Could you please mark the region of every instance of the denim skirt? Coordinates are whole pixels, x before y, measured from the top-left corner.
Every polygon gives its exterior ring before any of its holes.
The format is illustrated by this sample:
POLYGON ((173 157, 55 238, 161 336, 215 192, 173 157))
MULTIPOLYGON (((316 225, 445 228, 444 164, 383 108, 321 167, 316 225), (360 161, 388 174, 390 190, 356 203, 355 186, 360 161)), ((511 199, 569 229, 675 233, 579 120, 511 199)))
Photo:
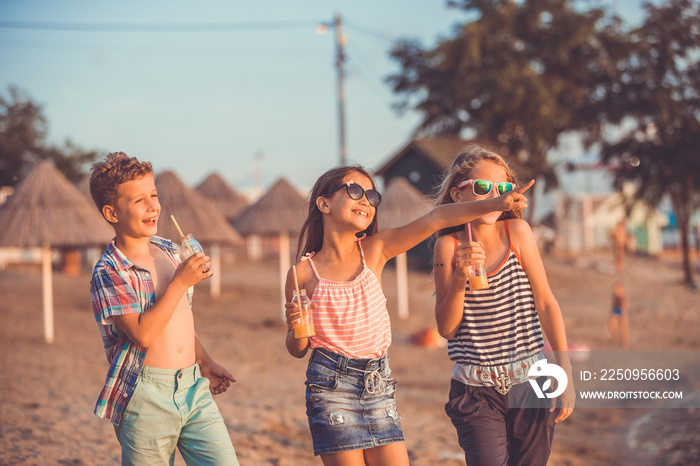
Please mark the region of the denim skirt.
POLYGON ((389 377, 391 373, 387 356, 374 359, 350 358, 322 348, 317 348, 312 351, 307 368, 306 393, 307 416, 313 441, 314 454, 317 455, 369 448, 404 441, 399 414, 395 399, 396 380, 389 377))

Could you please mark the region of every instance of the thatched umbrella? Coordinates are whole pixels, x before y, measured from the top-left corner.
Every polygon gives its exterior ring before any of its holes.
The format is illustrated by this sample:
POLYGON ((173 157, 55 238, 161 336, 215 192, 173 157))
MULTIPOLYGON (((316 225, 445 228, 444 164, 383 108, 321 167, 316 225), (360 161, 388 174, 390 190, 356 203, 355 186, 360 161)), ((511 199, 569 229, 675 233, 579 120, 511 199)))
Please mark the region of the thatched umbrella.
POLYGON ((81 246, 107 244, 115 234, 113 230, 90 201, 57 170, 53 163, 46 161, 38 164, 21 183, 0 213, 0 246, 11 247, 43 247, 42 261, 44 336, 47 343, 52 343, 54 339, 51 262, 51 246, 81 246))
POLYGON ((237 192, 225 182, 221 176, 215 173, 211 173, 200 185, 196 186, 197 191, 212 202, 218 211, 231 223, 249 203, 245 197, 237 192))
MULTIPOLYGON (((430 211, 433 207, 432 203, 406 179, 402 177, 398 177, 391 180, 382 197, 381 212, 378 219, 380 230, 404 225, 416 219, 430 211)), ((398 314, 401 319, 408 318, 407 257, 405 252, 396 256, 396 263, 398 294, 398 314)))
MULTIPOLYGON (((92 196, 90 192, 89 183, 91 174, 87 172, 75 186, 89 201, 93 206, 93 202, 92 196)), ((103 251, 97 246, 89 247, 85 250, 85 256, 88 263, 95 264, 99 259, 103 251)))
POLYGON ((234 225, 240 233, 247 236, 258 235, 279 235, 280 249, 280 279, 282 302, 284 302, 284 290, 286 273, 290 266, 290 235, 295 235, 299 233, 306 216, 305 208, 307 201, 289 182, 281 178, 255 203, 247 207, 234 221, 234 225))
POLYGON ((210 201, 195 190, 188 187, 172 172, 167 171, 158 175, 155 180, 161 207, 161 211, 158 223, 158 234, 174 241, 179 244, 181 237, 171 219, 173 214, 185 234, 191 233, 202 244, 208 247, 207 253, 211 258, 211 267, 214 274, 211 278, 211 295, 217 298, 220 294, 221 274, 219 245, 243 246, 244 240, 218 211, 210 201))

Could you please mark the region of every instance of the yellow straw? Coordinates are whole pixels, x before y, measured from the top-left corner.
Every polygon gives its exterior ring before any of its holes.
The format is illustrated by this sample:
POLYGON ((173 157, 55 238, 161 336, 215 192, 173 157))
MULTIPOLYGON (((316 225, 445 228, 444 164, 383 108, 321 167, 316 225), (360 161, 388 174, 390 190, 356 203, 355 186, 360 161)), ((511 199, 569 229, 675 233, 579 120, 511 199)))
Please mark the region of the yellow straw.
MULTIPOLYGON (((175 215, 171 215, 171 219, 179 233, 181 237, 185 237, 179 225, 174 216, 175 215)), ((190 251, 191 255, 194 255, 194 252, 189 242, 185 242, 189 251, 190 251)))

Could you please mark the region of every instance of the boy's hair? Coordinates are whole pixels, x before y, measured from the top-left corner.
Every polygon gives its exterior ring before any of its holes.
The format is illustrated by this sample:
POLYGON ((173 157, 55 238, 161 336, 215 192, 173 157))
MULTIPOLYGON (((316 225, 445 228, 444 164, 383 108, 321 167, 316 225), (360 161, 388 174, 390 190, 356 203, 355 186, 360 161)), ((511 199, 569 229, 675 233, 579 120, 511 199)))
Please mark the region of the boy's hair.
MULTIPOLYGON (((303 225, 299 236, 297 258, 299 259, 308 253, 319 251, 323 244, 324 227, 323 226, 323 214, 315 203, 317 199, 343 183, 343 178, 353 172, 366 176, 372 182, 372 189, 376 189, 376 185, 372 175, 360 165, 352 165, 333 168, 322 175, 316 182, 310 194, 309 200, 308 215, 303 225)), ((359 238, 365 235, 369 236, 377 232, 378 226, 377 220, 378 212, 378 208, 375 208, 375 215, 369 227, 357 235, 359 238)))
POLYGON ((138 179, 148 174, 153 174, 152 165, 150 162, 141 162, 137 159, 129 156, 122 152, 114 152, 108 154, 104 161, 94 163, 91 168, 91 174, 89 184, 91 196, 101 214, 105 205, 115 206, 118 199, 118 189, 120 185, 126 182, 138 179))
MULTIPOLYGON (((517 179, 504 159, 493 150, 481 145, 471 144, 464 148, 453 162, 449 170, 445 176, 437 194, 435 202, 438 205, 453 203, 450 191, 460 183, 471 178, 470 175, 471 171, 479 162, 486 161, 494 163, 500 166, 505 170, 508 182, 514 183, 517 187, 517 179)), ((504 211, 497 220, 503 220, 522 217, 522 210, 513 210, 509 211, 504 211)), ((438 231, 438 237, 458 231, 463 230, 463 226, 456 226, 438 231)))

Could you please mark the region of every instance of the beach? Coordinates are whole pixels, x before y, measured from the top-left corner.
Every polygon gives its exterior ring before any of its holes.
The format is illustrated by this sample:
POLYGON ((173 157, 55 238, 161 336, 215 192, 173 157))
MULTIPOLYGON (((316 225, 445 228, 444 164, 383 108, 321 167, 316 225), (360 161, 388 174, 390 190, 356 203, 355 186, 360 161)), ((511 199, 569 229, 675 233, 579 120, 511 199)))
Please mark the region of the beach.
MULTIPOLYGON (((103 385, 108 365, 90 304, 89 269, 71 277, 54 270, 55 342, 49 346, 43 340, 41 277, 38 265, 22 265, 0 270, 0 465, 119 465, 121 453, 111 423, 92 414, 95 402, 103 385)), ((287 354, 279 284, 279 266, 276 258, 254 263, 240 257, 222 264, 222 295, 212 299, 206 280, 196 286, 193 306, 197 334, 211 356, 238 379, 226 393, 215 397, 242 465, 306 466, 322 464, 313 455, 304 402, 306 358, 297 360, 287 354)), ((679 256, 670 254, 659 258, 628 256, 623 277, 614 275, 611 252, 602 251, 584 256, 546 255, 544 261, 551 287, 561 307, 569 340, 584 344, 594 351, 619 350, 607 331, 613 283, 622 279, 630 300, 630 351, 700 351, 698 294, 683 286, 679 256)), ((409 271, 409 318, 402 320, 397 316, 396 273, 388 266, 382 278, 393 328, 393 343, 389 351, 393 376, 398 379, 397 399, 412 466, 465 465, 456 433, 444 411, 453 366, 446 349, 415 345, 412 336, 434 326, 434 287, 428 273, 409 271)), ((697 464, 691 446, 665 445, 630 446, 630 430, 650 409, 578 409, 556 428, 550 465, 697 464), (676 450, 676 463, 666 461, 669 449, 676 450)), ((673 410, 674 416, 654 427, 660 432, 667 424, 698 415, 685 410, 673 410)), ((184 464, 179 456, 175 464, 184 464)))

